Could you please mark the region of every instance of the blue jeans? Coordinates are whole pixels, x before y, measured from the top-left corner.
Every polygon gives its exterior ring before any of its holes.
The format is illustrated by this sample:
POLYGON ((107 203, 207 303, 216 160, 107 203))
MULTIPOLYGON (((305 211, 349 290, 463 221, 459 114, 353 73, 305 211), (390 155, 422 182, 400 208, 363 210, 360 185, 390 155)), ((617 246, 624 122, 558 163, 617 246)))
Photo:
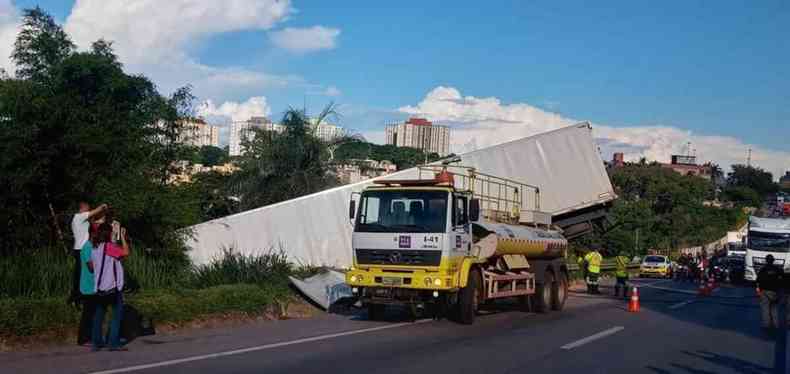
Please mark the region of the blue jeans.
POLYGON ((122 317, 123 301, 123 297, 122 292, 116 292, 115 296, 108 297, 109 300, 101 300, 97 302, 92 331, 92 340, 94 349, 101 348, 105 343, 102 332, 102 328, 106 310, 111 303, 112 305, 112 315, 110 323, 109 340, 109 348, 121 348, 120 337, 120 330, 122 317))

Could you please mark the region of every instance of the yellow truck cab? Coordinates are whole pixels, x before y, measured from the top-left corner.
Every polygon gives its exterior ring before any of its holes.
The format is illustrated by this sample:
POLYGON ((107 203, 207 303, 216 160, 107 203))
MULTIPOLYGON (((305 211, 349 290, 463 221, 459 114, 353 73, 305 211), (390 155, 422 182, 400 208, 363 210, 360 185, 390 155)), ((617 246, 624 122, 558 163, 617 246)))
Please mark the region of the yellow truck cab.
POLYGON ((441 167, 422 167, 420 173, 427 171, 433 178, 412 180, 383 180, 361 192, 357 199, 350 202, 349 217, 355 222, 352 237, 353 267, 346 275, 346 281, 354 294, 367 307, 369 319, 379 319, 387 305, 407 305, 417 312, 430 307, 436 313, 445 313, 463 323, 472 323, 479 305, 488 300, 507 297, 520 297, 528 308, 532 303, 539 312, 562 309, 567 295, 568 273, 564 258, 567 242, 560 232, 533 220, 528 225, 520 225, 521 216, 539 217, 541 212, 534 210, 526 215, 527 191, 531 190, 538 206, 539 191, 537 187, 480 173, 472 168, 449 166, 459 169, 459 173, 450 173, 447 165, 441 167))

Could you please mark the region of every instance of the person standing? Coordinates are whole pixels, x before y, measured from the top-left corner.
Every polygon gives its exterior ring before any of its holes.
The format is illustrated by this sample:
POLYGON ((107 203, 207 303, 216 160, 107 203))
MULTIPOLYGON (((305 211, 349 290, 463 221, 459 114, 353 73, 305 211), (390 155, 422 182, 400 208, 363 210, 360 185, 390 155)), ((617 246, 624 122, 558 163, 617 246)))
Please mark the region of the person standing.
POLYGON ((779 288, 783 286, 783 269, 774 264, 774 257, 770 254, 765 257, 765 264, 759 271, 757 275, 757 291, 760 296, 761 319, 763 328, 774 328, 778 327, 778 303, 782 301, 778 297, 779 288))
MULTIPOLYGON (((83 267, 81 259, 81 251, 86 242, 88 242, 90 233, 90 219, 99 215, 107 209, 107 204, 103 204, 93 210, 85 198, 78 203, 79 207, 79 211, 74 216, 71 223, 71 227, 74 238, 73 250, 71 255, 74 259, 74 269, 72 275, 72 288, 69 300, 73 302, 77 302, 80 294, 81 270, 83 267)), ((90 341, 91 334, 90 331, 90 324, 82 325, 78 334, 78 344, 83 345, 90 341)))
POLYGON ((90 240, 86 241, 80 252, 80 282, 79 286, 80 290, 82 304, 82 308, 78 331, 78 344, 83 345, 92 345, 91 340, 91 335, 94 316, 96 308, 95 291, 95 278, 93 268, 92 254, 93 248, 92 244, 96 239, 96 231, 91 229, 90 240))
POLYGON ((121 246, 115 244, 112 240, 113 229, 111 223, 105 223, 99 226, 93 246, 92 256, 93 270, 95 275, 96 305, 92 329, 92 336, 93 350, 98 351, 107 344, 110 351, 126 350, 120 343, 120 331, 122 318, 123 302, 124 271, 121 260, 129 255, 129 247, 125 229, 121 228, 120 232, 121 246), (105 342, 103 338, 102 330, 106 309, 112 305, 112 315, 110 323, 109 341, 105 342))
POLYGON ((584 260, 587 265, 587 275, 586 279, 587 283, 588 293, 593 294, 600 294, 598 287, 598 283, 600 271, 600 266, 602 259, 602 255, 596 250, 598 249, 593 249, 584 256, 584 260))
POLYGON ((615 274, 616 278, 615 291, 615 297, 619 297, 620 292, 621 288, 623 292, 623 298, 627 298, 627 290, 628 270, 627 268, 629 260, 622 251, 618 256, 615 257, 616 269, 615 274))

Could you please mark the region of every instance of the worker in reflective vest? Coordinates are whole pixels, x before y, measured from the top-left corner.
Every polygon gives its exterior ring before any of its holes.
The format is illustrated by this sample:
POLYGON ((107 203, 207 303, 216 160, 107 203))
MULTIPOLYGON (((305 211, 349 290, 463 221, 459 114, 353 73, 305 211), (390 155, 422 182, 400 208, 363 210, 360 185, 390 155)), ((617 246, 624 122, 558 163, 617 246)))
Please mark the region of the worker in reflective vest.
POLYGON ((629 261, 628 257, 626 257, 624 252, 622 252, 617 256, 615 257, 616 269, 615 275, 616 277, 615 293, 615 297, 618 297, 622 288, 623 297, 627 299, 627 286, 628 272, 627 268, 629 261))
POLYGON ((594 249, 585 255, 584 260, 587 265, 587 275, 586 280, 588 293, 593 294, 600 294, 598 287, 598 281, 600 273, 600 266, 602 259, 601 254, 595 249, 594 249))

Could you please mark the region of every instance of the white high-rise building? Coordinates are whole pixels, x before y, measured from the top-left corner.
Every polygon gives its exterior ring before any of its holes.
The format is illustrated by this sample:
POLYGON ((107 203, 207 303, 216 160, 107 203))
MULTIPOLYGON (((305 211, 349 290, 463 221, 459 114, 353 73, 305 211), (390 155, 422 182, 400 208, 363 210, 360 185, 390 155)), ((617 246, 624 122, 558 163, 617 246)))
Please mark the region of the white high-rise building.
POLYGON ((310 118, 309 121, 312 128, 315 136, 324 141, 328 141, 345 135, 345 130, 340 126, 325 122, 318 124, 316 118, 310 118))
POLYGON ((219 147, 219 127, 207 124, 202 118, 198 118, 194 119, 186 119, 183 123, 179 135, 179 141, 182 143, 197 147, 208 146, 219 147))
POLYGON ((450 131, 448 126, 436 125, 424 118, 410 118, 404 122, 398 122, 387 125, 385 129, 386 140, 386 144, 394 145, 400 147, 409 147, 416 148, 428 153, 436 153, 442 156, 449 155, 450 131))
POLYGON ((230 129, 229 144, 229 156, 240 156, 243 152, 242 145, 245 140, 251 140, 254 136, 253 128, 259 128, 265 130, 277 132, 283 131, 284 127, 281 125, 273 123, 266 117, 251 117, 249 120, 232 122, 230 129))

